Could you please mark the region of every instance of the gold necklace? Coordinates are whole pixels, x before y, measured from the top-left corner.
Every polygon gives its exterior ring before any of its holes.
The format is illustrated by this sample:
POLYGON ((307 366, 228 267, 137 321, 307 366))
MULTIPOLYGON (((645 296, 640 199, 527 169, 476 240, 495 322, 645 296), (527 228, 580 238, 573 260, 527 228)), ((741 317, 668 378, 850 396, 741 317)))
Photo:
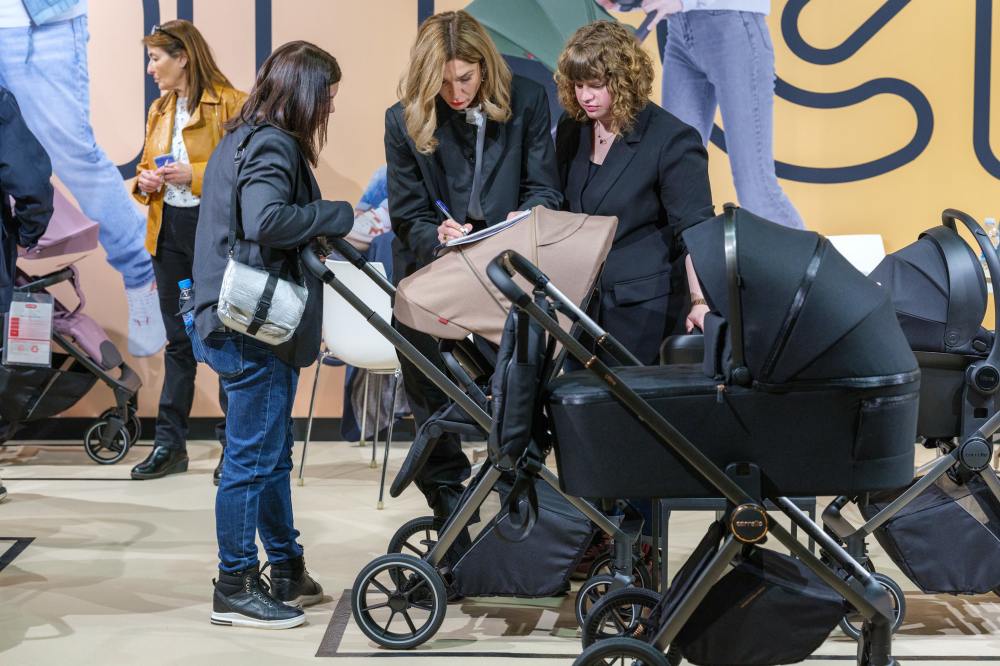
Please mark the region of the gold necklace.
POLYGON ((609 139, 613 138, 616 135, 612 132, 602 138, 600 131, 599 124, 595 122, 595 131, 598 141, 599 145, 606 145, 609 139))

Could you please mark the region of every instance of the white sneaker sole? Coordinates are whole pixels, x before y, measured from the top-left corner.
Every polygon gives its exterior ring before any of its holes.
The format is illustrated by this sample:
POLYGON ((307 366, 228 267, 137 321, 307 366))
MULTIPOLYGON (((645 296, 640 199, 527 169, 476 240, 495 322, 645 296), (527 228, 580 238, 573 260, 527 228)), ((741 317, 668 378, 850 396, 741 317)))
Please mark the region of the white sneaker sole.
POLYGON ((291 618, 283 620, 264 621, 256 619, 236 613, 229 613, 213 612, 211 616, 211 624, 227 626, 237 626, 271 630, 277 630, 293 628, 305 623, 306 618, 304 614, 291 618))

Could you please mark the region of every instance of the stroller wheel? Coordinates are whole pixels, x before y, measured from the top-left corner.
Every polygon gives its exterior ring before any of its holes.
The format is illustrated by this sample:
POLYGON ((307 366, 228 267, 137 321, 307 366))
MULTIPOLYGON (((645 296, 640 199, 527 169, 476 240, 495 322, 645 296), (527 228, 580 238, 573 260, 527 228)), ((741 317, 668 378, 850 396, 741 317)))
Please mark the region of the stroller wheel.
MULTIPOLYGON (((595 558, 588 572, 588 579, 601 575, 612 575, 613 553, 605 553, 595 558)), ((646 588, 652 588, 651 574, 641 559, 635 558, 632 570, 633 582, 636 586, 646 588)))
MULTIPOLYGON (((128 408, 128 419, 126 426, 128 432, 130 443, 134 443, 138 441, 141 435, 141 422, 134 408, 130 406, 128 408)), ((117 414, 118 410, 115 408, 108 408, 97 418, 102 421, 106 421, 112 416, 117 414)))
MULTIPOLYGON (((886 589, 890 596, 895 614, 891 629, 892 633, 896 632, 905 620, 906 604, 904 593, 900 587, 894 580, 882 573, 873 573, 874 578, 886 589)), ((841 619, 839 625, 843 632, 854 640, 860 640, 864 619, 862 615, 852 610, 841 619)))
POLYGON ((574 662, 574 666, 602 666, 608 664, 631 664, 635 666, 671 666, 666 656, 651 644, 628 638, 612 638, 598 642, 586 649, 574 662))
POLYGON ((596 642, 616 637, 629 637, 645 641, 649 641, 657 629, 657 621, 654 612, 662 597, 652 590, 635 587, 631 587, 612 592, 599 599, 590 609, 582 626, 582 645, 586 648, 596 642))
POLYGON ((579 627, 583 627, 588 614, 597 602, 608 593, 621 588, 620 582, 610 575, 601 575, 589 579, 582 584, 578 591, 575 606, 576 617, 579 627))
POLYGON ((428 554, 436 543, 438 538, 438 531, 443 525, 443 520, 430 516, 423 516, 409 521, 400 527, 394 534, 389 543, 387 553, 407 553, 423 559, 428 554))
POLYGON ((372 561, 360 572, 354 583, 351 594, 352 613, 358 626, 367 637, 382 647, 393 649, 410 649, 423 643, 434 635, 443 621, 447 607, 446 593, 443 581, 437 571, 422 559, 404 554, 387 554, 372 561))
POLYGON ((99 464, 115 464, 127 455, 131 442, 127 428, 123 425, 115 429, 108 421, 100 420, 93 423, 86 432, 83 440, 86 453, 93 461, 99 464))

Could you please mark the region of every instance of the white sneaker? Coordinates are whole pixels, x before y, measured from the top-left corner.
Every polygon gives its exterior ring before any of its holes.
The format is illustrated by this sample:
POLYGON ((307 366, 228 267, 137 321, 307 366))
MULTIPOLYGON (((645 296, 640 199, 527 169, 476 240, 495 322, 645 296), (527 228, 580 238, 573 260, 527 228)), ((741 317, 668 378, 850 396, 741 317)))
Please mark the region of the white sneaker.
POLYGON ((166 345, 166 335, 160 308, 158 292, 155 281, 151 281, 148 285, 132 289, 126 289, 129 312, 129 325, 128 348, 130 355, 137 357, 151 356, 160 351, 166 345))

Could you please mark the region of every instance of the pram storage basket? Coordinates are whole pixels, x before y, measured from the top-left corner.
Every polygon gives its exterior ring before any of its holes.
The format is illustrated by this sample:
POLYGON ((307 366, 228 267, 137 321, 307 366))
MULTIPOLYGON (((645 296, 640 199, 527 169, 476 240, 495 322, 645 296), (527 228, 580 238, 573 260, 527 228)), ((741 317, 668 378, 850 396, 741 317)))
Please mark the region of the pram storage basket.
MULTIPOLYGON (((924 593, 981 594, 1000 590, 1000 503, 980 477, 973 477, 961 485, 955 484, 948 475, 944 475, 874 532, 877 540, 894 562, 924 593)), ((877 494, 859 508, 868 521, 901 494, 901 490, 877 494)))
POLYGON ((735 567, 715 584, 680 632, 675 643, 688 661, 699 666, 767 666, 800 662, 809 657, 824 641, 843 616, 846 604, 841 597, 797 559, 772 551, 752 547, 735 567))
POLYGON ((21 424, 45 419, 56 415, 77 403, 96 383, 97 377, 76 360, 71 363, 69 355, 53 352, 52 357, 52 367, 0 366, 0 395, 4 396, 0 404, 0 416, 8 423, 21 424))

